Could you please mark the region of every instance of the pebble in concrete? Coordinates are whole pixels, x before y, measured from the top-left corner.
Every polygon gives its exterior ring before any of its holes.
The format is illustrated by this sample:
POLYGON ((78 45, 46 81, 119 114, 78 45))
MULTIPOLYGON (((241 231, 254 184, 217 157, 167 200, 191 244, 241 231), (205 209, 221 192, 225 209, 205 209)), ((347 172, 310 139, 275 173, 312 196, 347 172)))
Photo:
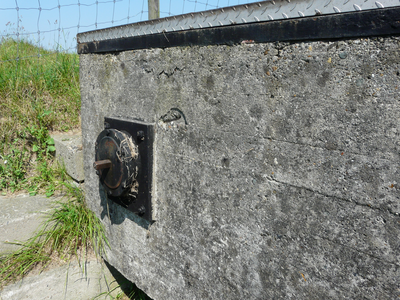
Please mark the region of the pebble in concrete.
POLYGON ((339 55, 340 58, 343 59, 347 58, 348 55, 347 52, 340 52, 339 55))

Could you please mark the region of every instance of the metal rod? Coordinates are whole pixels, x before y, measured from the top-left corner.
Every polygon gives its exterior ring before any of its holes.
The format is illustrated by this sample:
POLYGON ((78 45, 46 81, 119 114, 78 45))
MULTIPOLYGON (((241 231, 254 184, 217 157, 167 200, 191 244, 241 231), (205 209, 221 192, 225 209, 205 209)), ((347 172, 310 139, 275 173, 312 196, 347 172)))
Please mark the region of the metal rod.
POLYGON ((94 169, 99 170, 109 168, 113 165, 112 164, 111 160, 107 159, 105 160, 95 161, 93 164, 94 169))

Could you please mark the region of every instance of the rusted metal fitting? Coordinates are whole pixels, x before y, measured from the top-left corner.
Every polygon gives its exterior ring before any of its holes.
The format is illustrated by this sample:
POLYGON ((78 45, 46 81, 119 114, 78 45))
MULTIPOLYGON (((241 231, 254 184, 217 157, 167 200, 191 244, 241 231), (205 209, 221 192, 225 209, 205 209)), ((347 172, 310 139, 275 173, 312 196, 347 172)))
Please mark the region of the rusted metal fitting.
POLYGON ((105 160, 103 160, 95 161, 93 164, 94 169, 98 170, 110 168, 112 165, 112 164, 111 160, 107 159, 105 160))

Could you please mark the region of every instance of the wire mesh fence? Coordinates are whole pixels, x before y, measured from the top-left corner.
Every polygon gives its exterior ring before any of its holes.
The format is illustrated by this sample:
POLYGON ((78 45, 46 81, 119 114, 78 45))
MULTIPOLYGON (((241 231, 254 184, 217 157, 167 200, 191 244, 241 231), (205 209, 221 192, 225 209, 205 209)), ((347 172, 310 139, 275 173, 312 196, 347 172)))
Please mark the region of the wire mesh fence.
MULTIPOLYGON (((102 1, 86 0, 76 0, 72 1, 66 0, 51 1, 40 0, 36 2, 29 0, 3 0, 0 6, 0 40, 11 39, 18 41, 27 41, 41 48, 58 51, 73 52, 76 47, 76 33, 147 20, 148 16, 148 0, 106 0, 102 1)), ((200 1, 194 0, 160 0, 160 17, 165 17, 241 4, 255 2, 257 1, 229 0, 204 0, 200 1)), ((18 54, 16 57, 22 58, 18 54)))
MULTIPOLYGON (((45 56, 57 55, 56 61, 60 60, 58 54, 72 53, 76 52, 76 35, 82 32, 149 20, 149 0, 59 0, 55 1, 47 0, 2 0, 0 6, 0 87, 10 83, 15 78, 37 76, 43 75, 41 65, 45 56), (25 68, 21 73, 20 69, 21 63, 32 67, 25 68), (5 72, 4 69, 14 69, 15 73, 5 72)), ((159 7, 159 14, 160 18, 236 5, 257 2, 248 0, 160 0, 159 7)))

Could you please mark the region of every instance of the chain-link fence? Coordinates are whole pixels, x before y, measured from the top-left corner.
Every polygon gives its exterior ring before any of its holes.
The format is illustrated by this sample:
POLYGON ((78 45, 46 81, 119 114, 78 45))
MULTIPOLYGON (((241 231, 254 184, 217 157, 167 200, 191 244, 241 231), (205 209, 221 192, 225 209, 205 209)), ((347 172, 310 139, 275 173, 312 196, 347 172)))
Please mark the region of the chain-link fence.
MULTIPOLYGON (((76 49, 76 33, 147 20, 149 15, 148 0, 137 1, 125 0, 106 0, 102 1, 84 0, 76 0, 72 1, 64 0, 52 1, 4 0, 0 5, 0 40, 11 39, 18 41, 26 41, 38 47, 50 50, 72 52, 76 49)), ((159 17, 164 17, 246 3, 254 2, 256 1, 230 0, 214 0, 210 1, 184 0, 161 0, 159 4, 159 17)), ((15 58, 22 58, 17 52, 15 58)))
MULTIPOLYGON (((76 37, 78 33, 148 20, 150 3, 159 0, 95 0, 60 0, 56 1, 44 0, 3 0, 0 5, 0 74, 0 88, 10 83, 10 78, 22 77, 40 76, 42 60, 46 56, 57 54, 58 61, 58 53, 76 53, 76 37), (6 76, 2 69, 13 69, 12 76, 6 76), (21 64, 36 66, 33 68, 25 68, 21 71, 21 64)), ((204 0, 200 1, 194 0, 160 0, 158 4, 158 14, 160 18, 247 3, 256 2, 249 0, 204 0)))

